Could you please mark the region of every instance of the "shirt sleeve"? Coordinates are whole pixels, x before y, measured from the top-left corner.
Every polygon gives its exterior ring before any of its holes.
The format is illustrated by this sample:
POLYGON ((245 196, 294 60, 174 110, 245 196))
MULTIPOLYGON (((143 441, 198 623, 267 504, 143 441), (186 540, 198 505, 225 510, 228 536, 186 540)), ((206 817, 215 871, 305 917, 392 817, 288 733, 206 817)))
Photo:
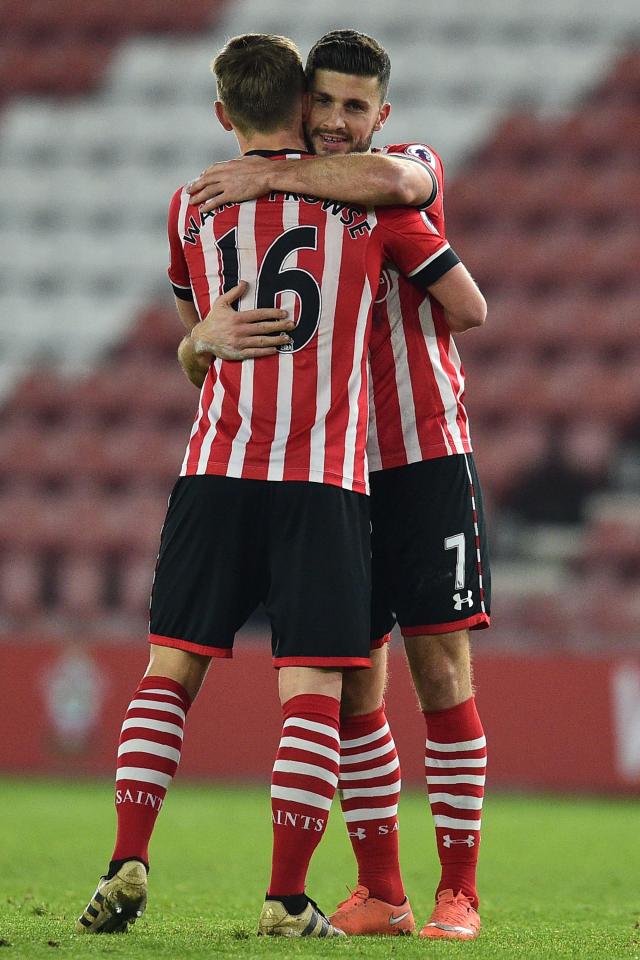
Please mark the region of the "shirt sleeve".
POLYGON ((376 228, 380 233, 380 237, 385 255, 391 260, 402 274, 423 290, 428 288, 460 261, 457 255, 444 237, 439 234, 426 214, 413 208, 399 208, 389 207, 376 210, 377 219, 376 228))
POLYGON ((418 205, 419 210, 429 210, 431 215, 439 215, 442 209, 442 201, 444 189, 444 171, 442 161, 432 147, 421 143, 389 144, 381 148, 380 153, 400 158, 411 162, 420 164, 432 180, 432 191, 422 204, 418 205))
POLYGON ((180 299, 190 301, 194 299, 190 281, 189 271, 180 234, 179 217, 183 188, 179 188, 174 194, 170 203, 168 217, 168 233, 170 256, 168 274, 175 295, 180 299))

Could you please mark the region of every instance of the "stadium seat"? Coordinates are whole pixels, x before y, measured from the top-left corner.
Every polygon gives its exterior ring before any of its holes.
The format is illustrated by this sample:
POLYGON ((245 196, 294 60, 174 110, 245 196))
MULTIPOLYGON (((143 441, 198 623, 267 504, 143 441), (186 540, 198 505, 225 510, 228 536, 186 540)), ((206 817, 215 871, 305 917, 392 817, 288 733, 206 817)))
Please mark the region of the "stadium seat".
POLYGON ((96 555, 70 555, 59 563, 57 571, 57 612, 73 620, 82 620, 94 616, 105 604, 107 587, 105 566, 103 560, 96 555))
POLYGON ((125 479, 130 482, 164 483, 168 485, 178 476, 185 450, 188 434, 186 428, 170 432, 149 423, 127 427, 118 425, 116 429, 105 432, 101 442, 102 460, 99 466, 99 475, 108 476, 114 479, 125 479))
POLYGON ((136 350, 140 350, 142 356, 151 356, 160 355, 173 364, 176 358, 177 346, 185 332, 174 308, 160 303, 140 313, 130 331, 127 341, 126 351, 127 355, 133 354, 136 350))
POLYGON ((604 495, 593 499, 585 536, 583 553, 581 559, 582 568, 593 573, 603 569, 615 571, 619 578, 631 580, 640 576, 640 499, 634 494, 624 496, 604 495))
POLYGON ((638 147, 639 137, 633 111, 625 107, 617 107, 613 104, 593 105, 589 110, 582 111, 567 121, 560 129, 556 144, 556 150, 576 157, 576 161, 581 164, 597 165, 609 163, 612 158, 631 157, 638 147))
POLYGON ((38 555, 30 551, 11 551, 3 554, 0 558, 0 608, 15 626, 34 616, 42 606, 43 592, 42 564, 38 555))
POLYGON ((120 569, 120 587, 118 601, 118 605, 122 613, 130 617, 139 620, 141 627, 144 627, 144 620, 148 618, 149 607, 154 565, 152 558, 145 556, 132 556, 125 560, 120 569))
POLYGON ((610 107, 614 103, 622 106, 635 107, 640 99, 640 54, 635 50, 631 50, 628 54, 618 59, 609 75, 599 86, 594 95, 594 100, 605 104, 610 107))
POLYGON ((607 646, 614 650, 624 648, 633 650, 637 644, 637 627, 640 616, 640 605, 638 592, 633 582, 628 584, 613 575, 603 576, 596 571, 592 574, 587 573, 582 588, 576 598, 575 610, 576 620, 584 625, 579 637, 579 643, 581 650, 591 646, 597 650, 607 646))
POLYGON ((2 71, 5 94, 27 93, 32 94, 48 94, 53 91, 64 97, 86 92, 96 87, 108 61, 109 51, 103 44, 75 43, 66 43, 62 46, 54 45, 15 48, 9 53, 4 61, 2 71))
POLYGON ((480 422, 472 435, 476 460, 483 489, 487 491, 495 502, 500 503, 505 502, 519 480, 532 465, 543 460, 548 444, 546 432, 542 423, 534 420, 526 420, 520 421, 514 419, 501 427, 486 427, 480 422))
POLYGON ((512 112, 509 116, 503 119, 488 144, 482 146, 478 154, 479 165, 494 165, 502 168, 523 166, 529 167, 545 159, 548 154, 553 129, 549 124, 543 123, 531 113, 512 112))

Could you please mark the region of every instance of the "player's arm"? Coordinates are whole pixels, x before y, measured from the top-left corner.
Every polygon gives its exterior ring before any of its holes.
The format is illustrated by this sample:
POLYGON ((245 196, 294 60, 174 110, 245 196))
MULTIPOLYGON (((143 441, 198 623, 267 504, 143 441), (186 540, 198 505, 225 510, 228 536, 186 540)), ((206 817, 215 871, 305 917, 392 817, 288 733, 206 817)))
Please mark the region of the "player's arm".
POLYGON ((448 326, 452 332, 460 333, 472 328, 480 326, 485 322, 487 311, 486 301, 467 269, 447 242, 438 236, 439 245, 436 251, 428 257, 426 262, 407 274, 411 282, 434 297, 444 308, 448 326))
POLYGON ((211 361, 211 355, 198 354, 195 349, 195 344, 191 339, 190 334, 199 321, 200 317, 195 305, 188 267, 181 241, 178 219, 181 202, 182 189, 175 192, 171 200, 168 217, 168 234, 170 257, 168 272, 169 278, 172 285, 177 313, 185 329, 189 332, 179 344, 178 357, 181 366, 188 378, 194 385, 201 387, 211 361))
POLYGON ((295 322, 289 319, 287 311, 274 308, 264 308, 237 312, 233 305, 247 292, 248 284, 241 280, 236 286, 216 299, 206 317, 200 321, 196 312, 195 323, 190 325, 190 334, 181 341, 178 351, 178 359, 188 379, 198 387, 202 385, 213 356, 228 360, 241 360, 274 355, 277 351, 277 347, 292 342, 287 331, 293 329, 295 322))
POLYGON ((198 353, 196 349, 196 345, 189 335, 186 335, 180 343, 178 349, 178 360, 185 374, 192 384, 200 389, 206 377, 213 355, 211 352, 207 353, 198 353))
POLYGON ((286 331, 293 328, 295 322, 288 320, 287 311, 269 308, 238 312, 233 305, 247 292, 248 284, 243 281, 216 299, 206 317, 202 321, 196 308, 189 270, 182 243, 179 220, 183 191, 179 189, 174 194, 170 203, 168 219, 168 234, 170 254, 168 273, 173 289, 177 311, 183 324, 189 333, 181 342, 178 349, 178 360, 190 381, 200 388, 205 378, 213 356, 223 359, 241 360, 275 353, 277 346, 288 343, 290 339, 286 331))
POLYGON ((472 328, 480 326, 485 322, 487 313, 487 305, 484 297, 463 263, 458 262, 439 279, 427 287, 428 292, 444 307, 447 323, 452 332, 459 333, 472 328))
POLYGON ((186 330, 190 332, 200 319, 193 300, 189 299, 183 299, 174 294, 176 308, 178 315, 186 330))
POLYGON ((351 154, 338 157, 317 157, 306 159, 286 159, 275 162, 266 158, 252 156, 213 165, 188 186, 192 204, 202 205, 203 213, 229 202, 239 202, 255 199, 273 191, 298 193, 366 206, 379 205, 424 205, 434 193, 434 179, 423 164, 398 156, 378 154, 351 154))
POLYGON ((437 299, 445 309, 448 324, 451 330, 458 333, 484 324, 487 310, 485 300, 471 276, 447 241, 426 224, 421 214, 412 210, 397 210, 381 213, 377 227, 382 237, 385 251, 403 274, 417 286, 437 299))
POLYGON ((204 381, 211 360, 211 354, 200 353, 196 352, 196 344, 191 338, 191 332, 200 320, 193 300, 184 299, 176 295, 175 300, 177 312, 184 326, 189 332, 181 341, 178 348, 178 360, 188 379, 199 389, 204 381))

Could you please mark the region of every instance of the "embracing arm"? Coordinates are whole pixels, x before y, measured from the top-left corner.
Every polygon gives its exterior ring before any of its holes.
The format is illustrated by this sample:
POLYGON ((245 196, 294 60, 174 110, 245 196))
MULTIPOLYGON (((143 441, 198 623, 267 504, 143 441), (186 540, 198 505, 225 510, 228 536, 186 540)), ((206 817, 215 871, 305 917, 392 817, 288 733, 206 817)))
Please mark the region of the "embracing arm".
POLYGON ((383 211, 380 215, 376 228, 383 239, 383 248, 386 255, 415 286, 434 297, 444 308, 448 325, 451 330, 458 333, 483 324, 486 318, 487 309, 485 300, 470 274, 444 236, 438 234, 417 210, 403 209, 383 211))
POLYGON ((287 311, 275 308, 263 308, 238 312, 232 305, 247 292, 248 284, 241 280, 236 286, 216 299, 206 317, 200 321, 194 305, 176 298, 178 312, 190 332, 181 342, 178 349, 178 360, 188 379, 198 388, 202 386, 213 356, 228 360, 241 360, 273 355, 277 352, 277 347, 291 342, 288 332, 296 325, 289 317, 287 311))
POLYGON ((191 332, 200 320, 193 301, 182 299, 176 296, 175 301, 178 314, 185 327, 189 332, 180 343, 178 350, 178 360, 188 379, 198 388, 202 387, 213 353, 206 354, 196 352, 196 343, 191 337, 191 332))
POLYGON ((433 180, 421 164, 391 155, 354 153, 337 157, 315 157, 307 159, 286 159, 274 161, 266 158, 252 156, 213 165, 188 186, 192 204, 202 205, 204 213, 228 202, 240 202, 257 198, 273 191, 298 193, 366 206, 379 205, 418 205, 424 203, 433 193, 433 180))
POLYGON ((428 291, 444 308, 448 326, 452 332, 457 333, 482 325, 485 321, 487 313, 487 304, 478 287, 466 268, 462 263, 457 263, 439 279, 428 287, 428 291))
POLYGON ((213 356, 213 352, 205 353, 198 353, 195 342, 190 335, 186 335, 180 343, 178 350, 178 360, 185 374, 192 384, 198 388, 202 387, 213 356))

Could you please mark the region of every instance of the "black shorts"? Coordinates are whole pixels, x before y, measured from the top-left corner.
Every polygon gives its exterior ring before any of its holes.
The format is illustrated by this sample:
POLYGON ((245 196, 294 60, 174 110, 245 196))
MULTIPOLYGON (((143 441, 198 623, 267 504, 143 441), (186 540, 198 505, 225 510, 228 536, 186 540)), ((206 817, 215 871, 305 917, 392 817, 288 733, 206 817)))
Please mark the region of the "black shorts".
POLYGON ((404 636, 437 635, 465 629, 480 629, 489 625, 491 582, 481 491, 473 458, 469 453, 434 459, 371 473, 372 553, 372 647, 376 647, 397 622, 404 636))
POLYGON ((151 598, 149 642, 216 657, 231 657, 235 635, 260 602, 264 603, 272 628, 272 650, 275 666, 367 667, 370 663, 370 520, 368 496, 332 486, 311 482, 250 480, 208 475, 179 478, 173 490, 163 530, 151 598))

